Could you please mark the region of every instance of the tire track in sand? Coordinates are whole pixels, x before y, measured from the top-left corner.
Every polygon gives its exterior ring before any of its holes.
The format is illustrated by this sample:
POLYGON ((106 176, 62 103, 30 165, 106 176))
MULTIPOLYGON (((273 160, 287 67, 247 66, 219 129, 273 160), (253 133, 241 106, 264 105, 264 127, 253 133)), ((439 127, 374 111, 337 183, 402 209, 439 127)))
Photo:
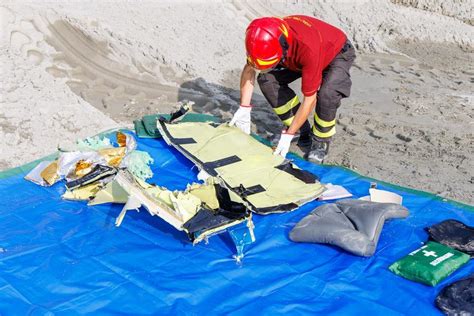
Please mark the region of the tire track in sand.
MULTIPOLYGON (((113 52, 107 42, 100 42, 90 37, 67 21, 48 16, 38 16, 32 21, 34 28, 43 34, 44 41, 55 49, 56 53, 52 57, 51 65, 45 70, 55 77, 66 78, 66 83, 73 92, 100 110, 107 113, 113 118, 120 121, 127 121, 148 113, 165 112, 171 110, 178 100, 191 99, 201 103, 206 103, 210 97, 204 93, 198 91, 160 82, 155 74, 137 61, 132 59, 132 65, 124 65, 110 58, 113 52)), ((41 55, 41 48, 28 50, 35 53, 36 58, 41 55)), ((164 69, 165 65, 160 65, 156 68, 164 69)), ((26 37, 28 32, 22 32, 26 37)))

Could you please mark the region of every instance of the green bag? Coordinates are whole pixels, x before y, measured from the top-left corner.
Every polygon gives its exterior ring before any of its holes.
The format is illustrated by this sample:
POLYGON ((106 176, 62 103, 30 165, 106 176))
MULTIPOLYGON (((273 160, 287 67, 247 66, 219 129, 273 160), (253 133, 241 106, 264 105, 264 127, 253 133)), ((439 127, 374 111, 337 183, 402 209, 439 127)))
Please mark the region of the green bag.
POLYGON ((434 242, 428 242, 426 245, 412 252, 408 255, 392 264, 389 269, 396 274, 410 280, 433 286, 437 285, 441 281, 470 260, 470 256, 466 254, 441 244, 434 242))
MULTIPOLYGON (((161 116, 168 119, 172 116, 169 114, 156 114, 154 115, 149 115, 143 116, 142 120, 135 120, 134 122, 135 132, 139 138, 161 138, 160 134, 156 127, 157 119, 161 116)), ((195 113, 186 113, 180 121, 183 122, 212 122, 219 123, 222 121, 218 118, 210 115, 195 113)))
POLYGON ((161 136, 159 132, 157 131, 156 126, 156 122, 159 115, 147 115, 149 116, 145 116, 140 120, 135 120, 134 123, 135 131, 138 137, 141 138, 160 138, 161 136))

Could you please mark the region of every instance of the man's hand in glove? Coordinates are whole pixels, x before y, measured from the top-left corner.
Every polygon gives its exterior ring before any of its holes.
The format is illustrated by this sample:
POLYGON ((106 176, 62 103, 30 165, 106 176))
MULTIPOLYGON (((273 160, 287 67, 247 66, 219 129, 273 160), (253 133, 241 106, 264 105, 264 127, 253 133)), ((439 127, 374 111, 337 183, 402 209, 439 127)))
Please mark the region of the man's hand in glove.
POLYGON ((250 134, 251 114, 252 105, 241 105, 237 111, 235 113, 232 119, 229 124, 230 126, 234 126, 234 125, 240 129, 246 134, 250 134))
POLYGON ((274 152, 274 155, 280 155, 285 158, 289 150, 291 142, 294 136, 294 134, 287 133, 287 132, 288 131, 284 130, 281 135, 278 145, 274 152))

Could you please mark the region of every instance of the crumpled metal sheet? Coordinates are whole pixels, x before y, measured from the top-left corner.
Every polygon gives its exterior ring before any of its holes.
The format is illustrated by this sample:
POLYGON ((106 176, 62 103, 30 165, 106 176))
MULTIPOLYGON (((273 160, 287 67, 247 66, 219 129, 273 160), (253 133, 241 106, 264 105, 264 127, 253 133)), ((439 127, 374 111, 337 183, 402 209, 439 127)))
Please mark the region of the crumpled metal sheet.
POLYGON ((47 167, 53 162, 51 161, 42 161, 31 170, 25 177, 25 179, 42 186, 49 186, 48 182, 43 178, 41 174, 42 174, 43 170, 47 167))
POLYGON ((106 148, 98 150, 98 154, 104 159, 109 166, 118 167, 121 165, 122 161, 126 155, 127 149, 126 147, 115 147, 111 148, 106 148))
POLYGON ((58 174, 60 178, 64 178, 67 180, 72 180, 77 179, 74 172, 76 168, 76 164, 81 161, 86 161, 93 165, 102 164, 106 164, 106 160, 97 152, 91 151, 89 152, 74 151, 70 152, 62 152, 58 159, 58 174))
POLYGON ((52 185, 57 182, 60 178, 58 174, 59 164, 58 166, 58 161, 52 161, 46 168, 42 170, 40 174, 41 176, 45 181, 48 185, 52 185))

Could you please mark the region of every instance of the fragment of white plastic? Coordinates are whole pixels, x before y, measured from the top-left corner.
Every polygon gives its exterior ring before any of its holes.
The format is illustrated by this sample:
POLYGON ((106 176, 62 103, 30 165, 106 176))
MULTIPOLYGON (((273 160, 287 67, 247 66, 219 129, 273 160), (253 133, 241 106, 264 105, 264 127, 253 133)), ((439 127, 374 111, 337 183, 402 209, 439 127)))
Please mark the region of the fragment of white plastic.
POLYGON ((360 200, 364 200, 369 201, 381 203, 392 203, 402 205, 402 200, 403 200, 402 196, 399 195, 395 193, 383 190, 372 188, 369 191, 370 195, 366 196, 360 198, 360 200))
POLYGON ((205 182, 210 176, 203 168, 202 170, 200 170, 197 176, 198 180, 205 182))
POLYGON ((342 186, 338 185, 334 185, 330 183, 326 183, 328 184, 324 184, 327 190, 323 192, 321 196, 317 199, 320 200, 333 200, 351 197, 353 195, 342 186))
MULTIPOLYGON (((142 204, 152 216, 156 215, 160 217, 177 229, 181 231, 183 230, 182 226, 184 222, 182 216, 173 209, 164 203, 150 196, 146 191, 141 189, 132 175, 127 171, 120 170, 114 179, 129 195, 129 200, 133 199, 129 206, 129 209, 136 209, 136 206, 139 202, 139 208, 142 204)), ((127 203, 119 218, 123 214, 122 218, 126 212, 127 203)), ((117 220, 119 226, 123 218, 121 220, 117 220)))
POLYGON ((127 201, 118 217, 116 219, 115 224, 118 228, 120 226, 125 216, 127 211, 132 210, 140 211, 139 210, 140 206, 141 208, 142 203, 139 201, 133 196, 129 196, 128 201, 127 201))

